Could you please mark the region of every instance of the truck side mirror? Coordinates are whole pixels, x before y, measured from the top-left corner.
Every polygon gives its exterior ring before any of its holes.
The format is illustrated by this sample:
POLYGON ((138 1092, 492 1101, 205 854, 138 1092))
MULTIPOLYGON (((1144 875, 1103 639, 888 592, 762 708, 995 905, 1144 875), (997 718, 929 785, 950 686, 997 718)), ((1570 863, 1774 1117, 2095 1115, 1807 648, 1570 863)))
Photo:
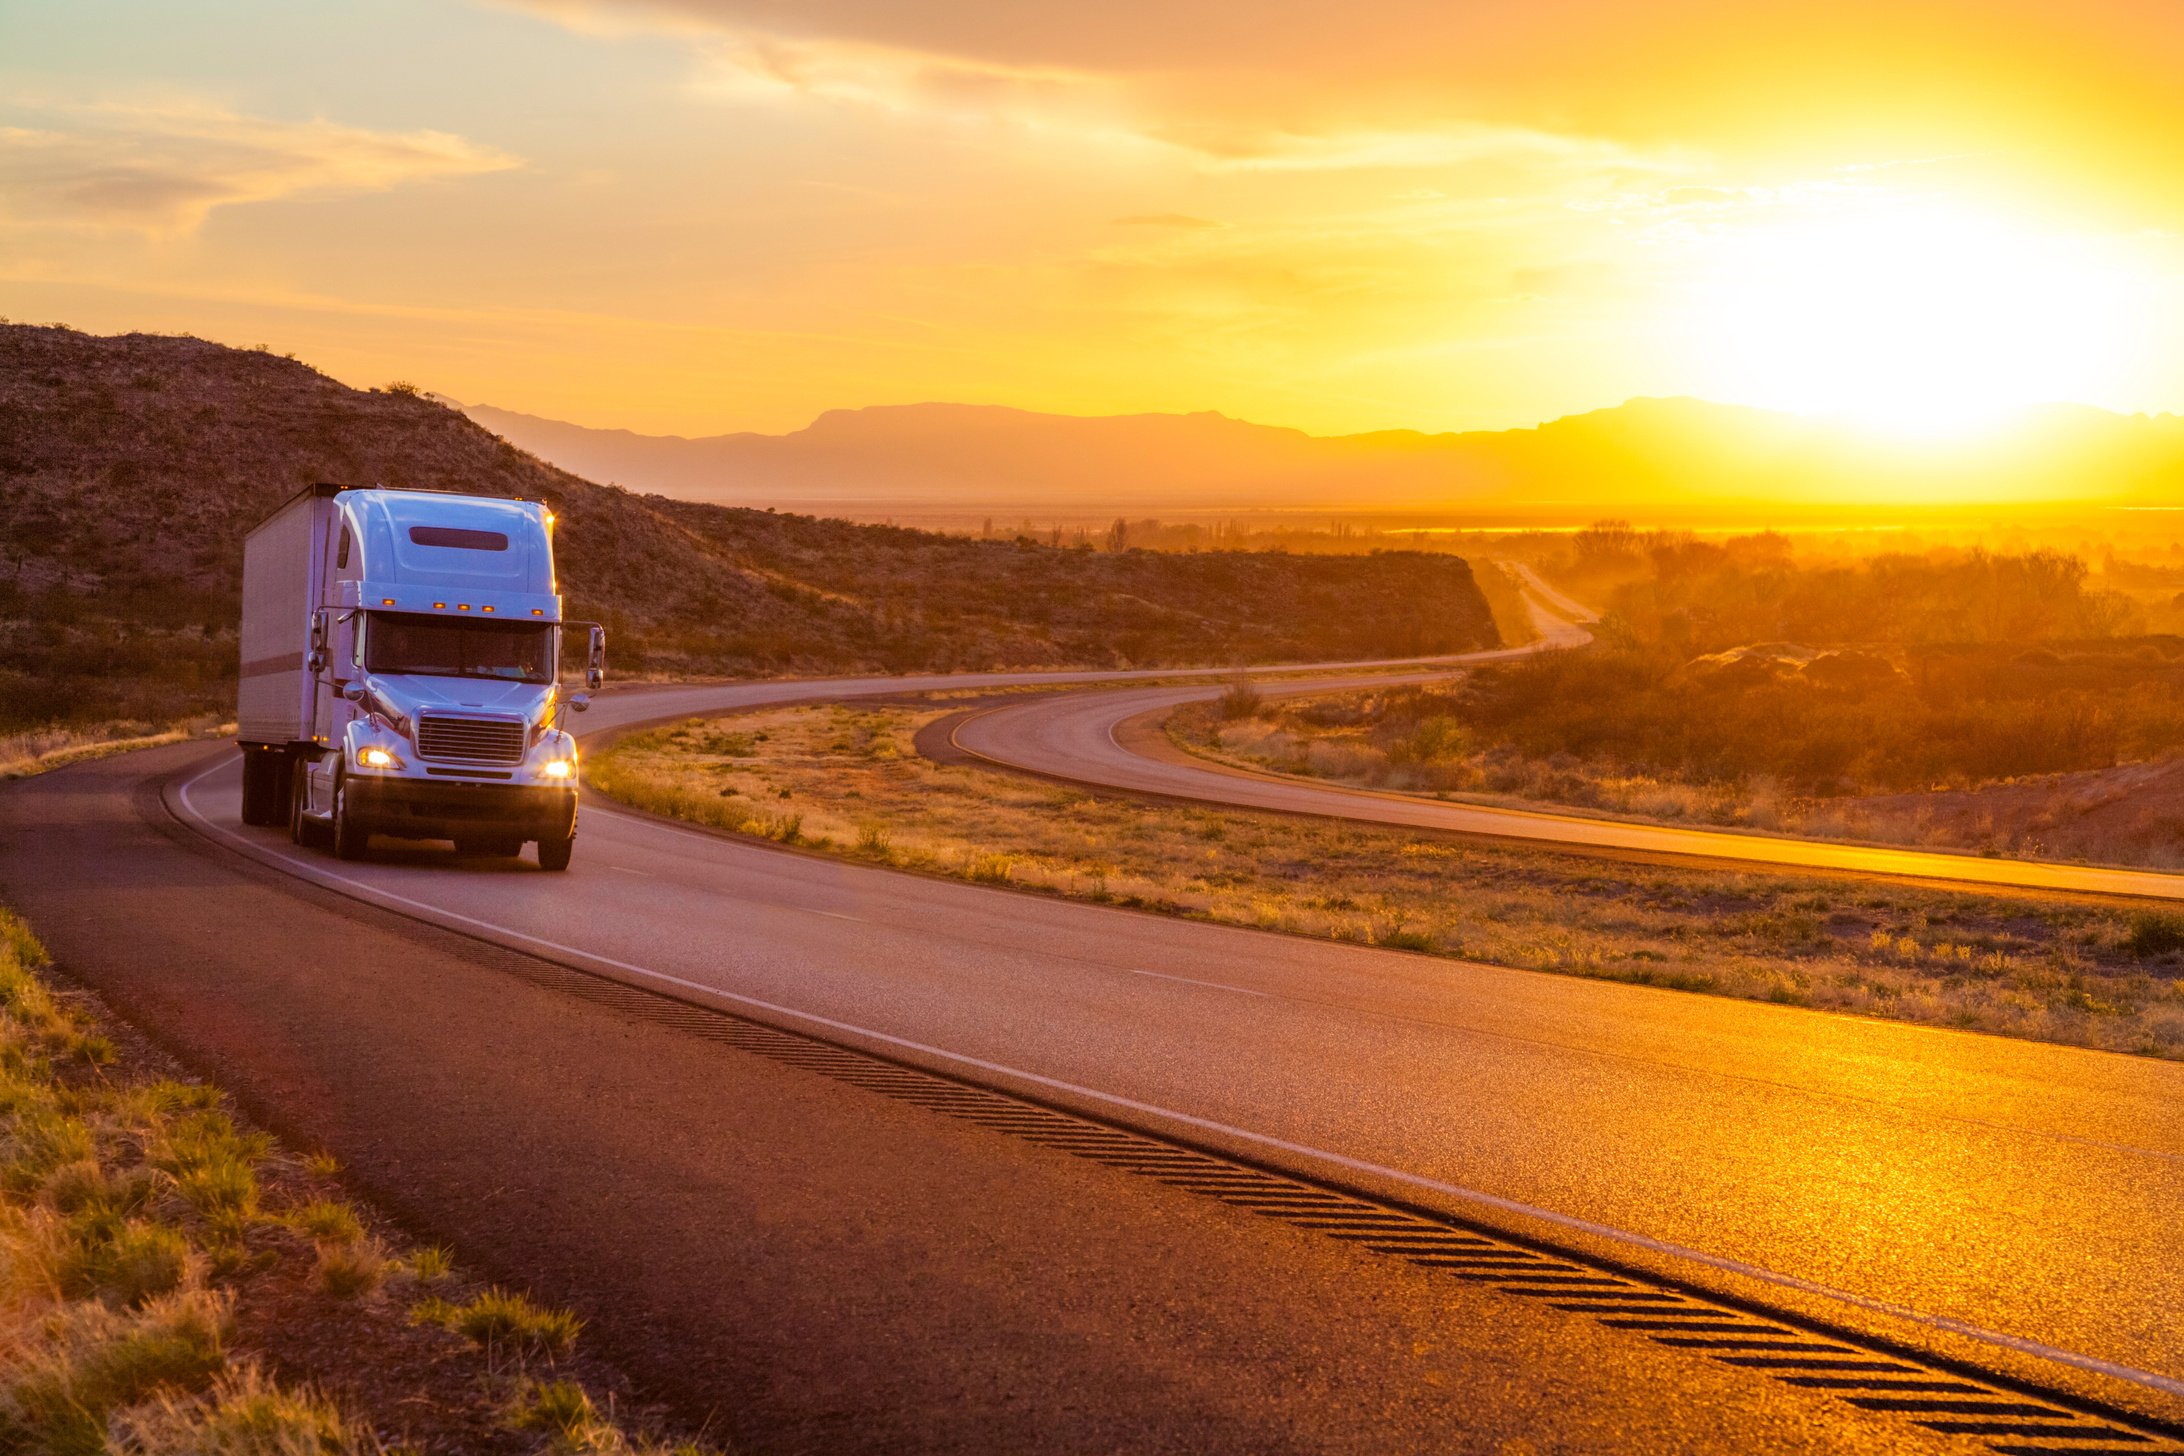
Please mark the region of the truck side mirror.
POLYGON ((588 662, 586 674, 587 687, 595 689, 602 687, 606 663, 605 632, 603 626, 593 623, 589 629, 588 662))
POLYGON ((570 709, 579 712, 587 711, 591 704, 588 694, 580 692, 571 695, 567 701, 570 709))
POLYGON ((321 672, 327 664, 328 619, 324 608, 313 610, 310 621, 309 638, 309 647, 306 659, 307 670, 314 674, 321 672))
POLYGON ((342 687, 341 697, 352 703, 361 703, 367 694, 367 689, 362 681, 352 680, 342 687))

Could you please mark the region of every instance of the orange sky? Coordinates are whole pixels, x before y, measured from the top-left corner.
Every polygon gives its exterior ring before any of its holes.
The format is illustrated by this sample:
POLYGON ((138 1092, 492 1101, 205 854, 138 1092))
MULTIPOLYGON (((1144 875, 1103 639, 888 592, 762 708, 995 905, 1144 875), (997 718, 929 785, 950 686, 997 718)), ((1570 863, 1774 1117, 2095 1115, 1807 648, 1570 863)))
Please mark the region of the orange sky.
POLYGON ((951 398, 1077 413, 1207 409, 1319 431, 1518 425, 1639 395, 1683 393, 1854 417, 1918 432, 1961 429, 2025 399, 2075 399, 2133 410, 2184 409, 2184 7, 2167 0, 1931 4, 1388 0, 1347 9, 1283 0, 1115 0, 1074 8, 998 0, 339 0, 76 1, 0 9, 0 313, 91 328, 179 330, 296 353, 356 384, 407 378, 452 395, 592 423, 680 433, 792 428, 832 406, 951 398))

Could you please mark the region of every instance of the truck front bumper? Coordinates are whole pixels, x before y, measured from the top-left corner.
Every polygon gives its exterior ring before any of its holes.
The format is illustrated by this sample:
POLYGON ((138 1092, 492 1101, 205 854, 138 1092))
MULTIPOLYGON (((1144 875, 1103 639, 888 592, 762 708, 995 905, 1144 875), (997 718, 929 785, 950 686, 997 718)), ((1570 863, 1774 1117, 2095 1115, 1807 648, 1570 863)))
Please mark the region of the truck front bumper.
POLYGON ((578 793, 574 786, 523 785, 455 780, 429 780, 356 774, 348 779, 350 812, 359 816, 370 832, 392 837, 440 839, 474 835, 533 839, 565 837, 574 823, 578 793))

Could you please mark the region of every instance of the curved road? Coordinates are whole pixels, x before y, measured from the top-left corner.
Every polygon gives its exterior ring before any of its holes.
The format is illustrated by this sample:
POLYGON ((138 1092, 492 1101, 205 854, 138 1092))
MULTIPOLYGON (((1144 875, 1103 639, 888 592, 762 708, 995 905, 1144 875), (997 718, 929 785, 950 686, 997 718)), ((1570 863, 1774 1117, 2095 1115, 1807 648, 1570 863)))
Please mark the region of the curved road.
MULTIPOLYGON (((237 823, 232 754, 169 787, 168 802, 183 822, 313 882, 507 945, 945 1067, 1541 1232, 1777 1299, 1800 1290, 1831 1310, 1922 1341, 1952 1323, 1982 1342, 2025 1341, 2167 1400, 2184 1396, 2184 1263, 2173 1256, 2184 1196, 2184 1066, 1236 931, 813 860, 589 805, 575 878, 456 871, 431 852, 344 866, 237 823)), ((622 694, 593 711, 603 727, 760 699, 904 691, 932 680, 871 680, 622 694)))
MULTIPOLYGON (((576 867, 560 877, 420 849, 346 865, 239 824, 233 749, 190 746, 78 766, 0 792, 0 888, 81 975, 303 1136, 324 1140, 411 1217, 553 1276, 624 1349, 650 1350, 683 1401, 732 1388, 736 1439, 772 1449, 1392 1449, 1435 1443, 1489 1451, 1519 1433, 1545 1448, 1971 1450, 1957 1438, 1861 1424, 1818 1397, 1738 1386, 1703 1357, 1613 1335, 1531 1326, 1537 1304, 1434 1294, 1198 1212, 1190 1200, 1072 1171, 850 1094, 816 1090, 750 1056, 611 1022, 525 980, 527 963, 563 965, 1047 1100, 2170 1419, 2183 1417, 2184 1066, 1258 934, 829 862, 587 804, 576 867)), ((605 696, 586 725, 596 730, 760 703, 1073 678, 1065 674, 679 687, 605 696)))
MULTIPOLYGON (((2049 890, 2184 900, 2184 874, 2002 858, 1649 824, 1566 813, 1457 802, 1327 784, 1215 763, 1175 748, 1158 725, 1175 707, 1214 696, 1211 686, 1165 686, 1049 695, 976 713, 953 728, 955 747, 992 763, 1088 786, 1256 809, 1308 814, 1567 847, 1897 877, 1986 888, 2049 890)), ((1331 691, 1416 678, 1328 678, 1308 684, 1265 684, 1268 696, 1331 691)), ((1547 613, 1547 645, 1569 645, 1585 637, 1572 621, 1547 613)), ((1581 609, 1532 575, 1529 584, 1551 595, 1561 612, 1581 609)))

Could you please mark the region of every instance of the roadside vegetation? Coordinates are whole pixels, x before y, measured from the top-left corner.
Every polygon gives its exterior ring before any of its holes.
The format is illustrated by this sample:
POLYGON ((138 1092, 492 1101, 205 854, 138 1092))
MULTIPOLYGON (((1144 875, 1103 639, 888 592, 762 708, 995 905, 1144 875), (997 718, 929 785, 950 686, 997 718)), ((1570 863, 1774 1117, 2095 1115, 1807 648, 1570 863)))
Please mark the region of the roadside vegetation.
POLYGON ((640 808, 741 834, 871 863, 1217 922, 1539 970, 1858 1013, 2171 1058, 2184 1058, 2184 920, 2113 907, 1711 868, 1652 867, 1273 815, 1136 802, 922 758, 912 740, 947 707, 909 702, 876 706, 807 706, 687 723, 623 738, 590 761, 593 787, 640 808))
POLYGON ((1803 562, 1781 536, 1711 542, 1610 526, 1579 533, 1558 565, 1562 577, 1607 606, 1595 646, 1483 667, 1454 684, 1282 702, 1246 716, 1201 706, 1177 713, 1169 729, 1182 746, 1249 766, 1401 791, 1548 802, 1648 817, 2014 854, 2166 866, 2184 864, 2184 772, 2151 771, 2184 745, 2184 637, 2136 635, 2138 606, 2091 584, 2079 560, 2050 551, 2001 556, 1974 550, 1803 562))
POLYGON ((203 714, 162 726, 140 721, 110 721, 74 726, 60 726, 0 735, 0 781, 31 776, 89 759, 201 738, 231 735, 235 724, 221 722, 218 714, 203 714))
POLYGON ((443 1250, 412 1245, 342 1195, 331 1159, 294 1156, 234 1117, 217 1088, 179 1076, 154 1051, 53 981, 45 952, 23 921, 0 909, 0 1450, 32 1456, 372 1456, 400 1451, 696 1455, 702 1448, 639 1434, 613 1372, 574 1351, 581 1324, 574 1316, 465 1278, 443 1250))

